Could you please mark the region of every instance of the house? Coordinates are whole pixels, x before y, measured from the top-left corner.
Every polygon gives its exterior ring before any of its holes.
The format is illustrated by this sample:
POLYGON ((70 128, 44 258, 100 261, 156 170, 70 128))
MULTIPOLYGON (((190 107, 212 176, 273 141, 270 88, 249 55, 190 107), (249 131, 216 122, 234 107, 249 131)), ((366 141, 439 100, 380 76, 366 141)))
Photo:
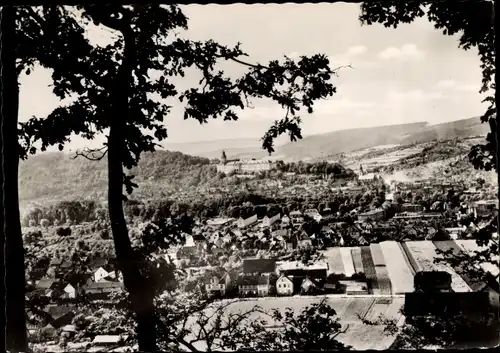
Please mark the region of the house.
POLYGON ((372 181, 376 179, 376 174, 372 173, 365 173, 367 174, 358 175, 358 180, 361 181, 372 181))
POLYGON ((301 294, 319 294, 322 290, 324 281, 307 277, 305 278, 304 278, 300 286, 300 290, 301 294))
POLYGON ((100 266, 101 267, 105 268, 110 263, 110 259, 109 258, 101 257, 96 257, 89 261, 89 268, 93 270, 97 270, 100 266))
POLYGON ((296 249, 298 246, 299 242, 298 241, 298 237, 292 233, 285 238, 285 243, 286 249, 291 250, 296 249))
POLYGON ((480 217, 487 215, 492 214, 493 210, 498 209, 498 200, 482 200, 469 204, 468 213, 473 213, 475 218, 480 217))
POLYGON ((97 335, 92 342, 93 347, 101 347, 105 349, 109 349, 111 347, 115 346, 119 346, 126 339, 120 335, 97 335))
POLYGON ((318 210, 314 209, 308 209, 304 211, 304 215, 306 215, 311 218, 315 220, 316 222, 320 222, 321 221, 323 217, 321 215, 318 210))
POLYGON ((116 293, 120 293, 124 291, 124 285, 120 282, 98 282, 94 283, 91 283, 83 287, 83 292, 92 299, 108 299, 110 295, 116 293))
POLYGON ((338 282, 341 287, 346 294, 349 295, 365 295, 369 294, 367 286, 367 283, 351 280, 339 280, 338 282))
POLYGON ((288 227, 290 225, 291 221, 289 217, 285 215, 281 219, 281 227, 288 227))
POLYGON ((262 221, 261 226, 262 227, 270 227, 276 222, 279 220, 280 220, 281 215, 279 213, 271 217, 265 216, 262 221))
POLYGON ((231 289, 231 284, 232 282, 231 275, 227 272, 222 275, 218 275, 214 273, 209 273, 205 278, 205 289, 207 293, 220 293, 223 297, 227 291, 231 289))
POLYGON ((273 231, 271 234, 274 239, 281 242, 281 241, 285 241, 289 234, 289 231, 285 229, 280 229, 273 231))
POLYGON ((277 263, 277 271, 280 275, 290 277, 305 277, 321 279, 325 279, 327 276, 328 268, 328 264, 323 262, 318 262, 310 265, 306 265, 299 261, 285 261, 277 263))
POLYGON ((422 205, 409 203, 403 203, 405 204, 401 205, 401 212, 411 212, 413 213, 422 212, 424 211, 424 207, 422 205))
POLYGON ((50 320, 49 325, 53 328, 57 329, 67 325, 71 324, 73 318, 75 317, 76 307, 71 305, 49 305, 42 310, 49 315, 51 319, 50 320))
POLYGON ((60 281, 56 279, 43 279, 38 281, 32 294, 36 294, 41 295, 52 298, 58 298, 64 294, 63 287, 64 289, 64 284, 60 281))
POLYGON ((240 296, 268 296, 270 292, 271 288, 271 278, 268 276, 241 276, 238 281, 238 289, 240 296))
POLYGON ((297 238, 298 242, 298 246, 303 248, 306 247, 311 247, 312 245, 312 240, 310 236, 304 231, 301 231, 298 236, 297 238))
POLYGON ((65 293, 65 297, 72 299, 76 298, 78 294, 77 290, 76 285, 74 286, 70 283, 68 283, 63 289, 63 290, 65 293))
POLYGON ((297 226, 301 225, 304 221, 304 218, 301 212, 297 210, 298 211, 294 211, 290 212, 289 217, 292 225, 297 226))
POLYGON ((294 292, 294 284, 292 278, 285 276, 281 275, 278 279, 276 283, 276 288, 278 296, 279 295, 292 295, 294 292))
POLYGON ((197 247, 198 251, 207 249, 207 241, 205 237, 201 234, 195 234, 191 237, 193 237, 193 241, 195 246, 197 247))
POLYGON ((272 259, 243 259, 243 273, 247 275, 262 274, 268 274, 275 273, 276 269, 276 260, 272 259))
POLYGON ((95 282, 99 282, 103 280, 105 278, 109 276, 109 273, 104 267, 100 267, 94 271, 94 280, 95 282))
POLYGON ((241 229, 246 228, 258 222, 258 219, 256 214, 246 219, 244 219, 240 217, 237 222, 237 227, 241 229))
POLYGON ((358 214, 358 220, 362 222, 373 221, 384 221, 386 218, 386 211, 383 209, 376 209, 367 212, 358 214))
POLYGON ((207 221, 207 226, 212 229, 215 230, 220 229, 225 226, 229 225, 233 220, 232 218, 215 218, 207 221))

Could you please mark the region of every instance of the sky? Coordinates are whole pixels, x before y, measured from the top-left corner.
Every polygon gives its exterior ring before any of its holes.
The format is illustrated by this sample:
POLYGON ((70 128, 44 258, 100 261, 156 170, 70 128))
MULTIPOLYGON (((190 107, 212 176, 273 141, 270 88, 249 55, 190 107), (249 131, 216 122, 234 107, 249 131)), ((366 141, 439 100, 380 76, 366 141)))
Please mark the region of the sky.
MULTIPOLYGON (((181 8, 189 19, 189 29, 180 36, 198 40, 212 39, 229 46, 242 42, 242 48, 249 56, 246 61, 264 63, 275 59, 320 53, 328 54, 333 68, 350 64, 352 68, 341 69, 333 80, 338 92, 333 97, 317 103, 313 114, 303 116, 303 136, 345 129, 425 121, 435 124, 479 116, 485 109, 479 90, 481 82, 480 62, 475 48, 467 51, 458 48, 458 36, 445 36, 424 18, 409 24, 400 25, 397 29, 390 29, 378 24, 363 27, 359 22, 360 6, 356 4, 324 4, 186 5, 181 8)), ((236 122, 213 120, 203 126, 193 120, 183 120, 182 107, 179 102, 165 119, 169 136, 168 142, 192 142, 219 139, 260 138, 273 121, 284 116, 284 111, 272 101, 253 100, 253 109, 247 109, 239 114, 240 120, 236 122)), ((33 116, 43 118, 61 103, 51 91, 50 71, 37 67, 30 76, 20 76, 20 120, 24 121, 33 116)), ((99 44, 110 40, 113 34, 93 26, 88 32, 89 38, 99 44)), ((234 63, 220 66, 232 77, 238 77, 247 69, 234 63)), ((194 74, 175 82, 181 89, 196 85, 198 77, 194 74)), ((75 138, 69 147, 95 146, 101 139, 91 143, 75 138)))

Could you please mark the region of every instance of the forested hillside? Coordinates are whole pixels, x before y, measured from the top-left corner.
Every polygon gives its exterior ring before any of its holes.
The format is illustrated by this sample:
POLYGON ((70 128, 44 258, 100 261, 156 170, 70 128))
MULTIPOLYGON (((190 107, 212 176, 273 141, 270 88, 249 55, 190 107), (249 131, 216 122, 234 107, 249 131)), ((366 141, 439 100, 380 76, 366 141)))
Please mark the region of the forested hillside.
MULTIPOLYGON (((20 180, 20 202, 34 201, 42 198, 46 201, 51 200, 77 199, 84 198, 98 200, 104 198, 107 187, 107 176, 106 161, 91 161, 81 157, 74 159, 72 155, 63 153, 45 153, 21 162, 19 174, 20 180)), ((152 181, 166 192, 180 187, 193 186, 206 182, 216 176, 216 167, 210 164, 210 160, 206 158, 189 156, 179 152, 163 151, 144 154, 137 168, 130 172, 136 176, 136 181, 152 181)), ((137 194, 142 194, 140 185, 137 194)))

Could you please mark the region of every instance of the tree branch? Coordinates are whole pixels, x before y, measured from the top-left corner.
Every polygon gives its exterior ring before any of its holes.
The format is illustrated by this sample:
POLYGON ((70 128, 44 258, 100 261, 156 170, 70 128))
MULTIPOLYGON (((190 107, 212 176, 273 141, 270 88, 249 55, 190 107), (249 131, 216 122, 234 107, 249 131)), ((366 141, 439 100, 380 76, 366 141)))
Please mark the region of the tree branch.
POLYGON ((98 161, 104 158, 108 151, 107 146, 103 146, 103 147, 97 149, 93 149, 85 148, 83 151, 77 150, 75 156, 72 157, 72 159, 76 159, 79 155, 89 160, 94 161, 98 161), (100 153, 100 156, 95 154, 100 153))

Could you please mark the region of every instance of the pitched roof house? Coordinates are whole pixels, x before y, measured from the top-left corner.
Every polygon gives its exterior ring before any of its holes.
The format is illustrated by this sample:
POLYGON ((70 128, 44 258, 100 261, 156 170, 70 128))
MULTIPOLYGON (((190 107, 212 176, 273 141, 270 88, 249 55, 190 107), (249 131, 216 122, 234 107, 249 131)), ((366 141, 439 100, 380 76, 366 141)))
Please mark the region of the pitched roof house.
POLYGON ((265 216, 262 221, 261 227, 270 227, 276 222, 280 219, 281 215, 279 213, 271 217, 265 216))
POLYGON ((243 274, 265 274, 274 273, 276 270, 276 260, 272 259, 243 259, 243 274))
POLYGON ((257 223, 258 219, 256 214, 246 219, 244 219, 240 217, 237 222, 237 225, 240 229, 248 227, 256 223, 257 223))

